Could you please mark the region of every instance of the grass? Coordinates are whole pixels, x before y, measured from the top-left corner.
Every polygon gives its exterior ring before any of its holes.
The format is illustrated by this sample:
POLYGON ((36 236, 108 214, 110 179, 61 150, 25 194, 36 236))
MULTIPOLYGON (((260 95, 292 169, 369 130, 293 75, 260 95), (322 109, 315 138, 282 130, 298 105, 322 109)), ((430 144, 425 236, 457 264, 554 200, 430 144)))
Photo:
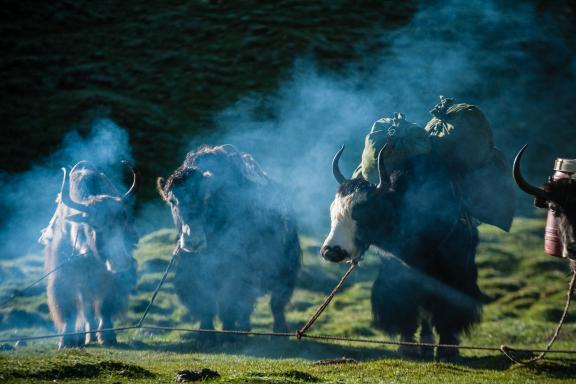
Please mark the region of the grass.
MULTIPOLYGON (((136 330, 119 334, 120 345, 116 348, 91 347, 80 350, 56 351, 56 339, 33 342, 10 351, 0 352, 0 382, 50 382, 54 380, 74 382, 173 382, 178 371, 183 369, 196 370, 206 367, 221 373, 216 382, 253 383, 293 383, 316 382, 340 383, 407 382, 488 382, 503 381, 512 383, 576 381, 576 361, 547 360, 532 367, 515 366, 498 353, 482 351, 462 351, 463 358, 456 363, 401 360, 392 347, 365 344, 270 338, 240 337, 233 339, 217 336, 211 339, 195 337, 184 333, 146 330, 136 330), (326 365, 315 364, 318 360, 339 358, 343 356, 355 359, 357 363, 326 365)), ((550 337, 563 307, 569 274, 565 260, 545 256, 542 250, 543 220, 519 218, 515 221, 512 232, 507 234, 486 226, 481 227, 481 242, 477 259, 480 270, 480 284, 485 296, 484 321, 463 339, 463 344, 497 346, 504 343, 523 348, 542 348, 550 337)), ((379 262, 377 254, 369 254, 312 329, 311 333, 370 338, 389 338, 371 325, 370 289, 379 262)), ((302 236, 301 241, 304 251, 304 267, 299 277, 298 287, 287 309, 287 318, 292 331, 303 325, 343 273, 347 266, 324 263, 317 255, 319 243, 317 239, 302 236)), ((170 257, 175 238, 173 230, 164 229, 142 237, 137 253, 140 275, 137 291, 131 295, 129 308, 116 324, 129 326, 138 320, 170 257)), ((32 290, 0 310, 0 338, 52 332, 47 312, 44 293, 42 287, 32 290)), ((151 325, 190 327, 198 327, 179 303, 169 277, 146 322, 151 325)), ((29 255, 17 260, 2 262, 2 271, 11 271, 12 278, 4 281, 0 298, 42 272, 40 255, 29 255)), ((270 331, 272 319, 268 306, 269 297, 259 299, 252 318, 253 330, 270 331)), ((562 330, 555 349, 573 349, 576 327, 570 320, 562 330)))

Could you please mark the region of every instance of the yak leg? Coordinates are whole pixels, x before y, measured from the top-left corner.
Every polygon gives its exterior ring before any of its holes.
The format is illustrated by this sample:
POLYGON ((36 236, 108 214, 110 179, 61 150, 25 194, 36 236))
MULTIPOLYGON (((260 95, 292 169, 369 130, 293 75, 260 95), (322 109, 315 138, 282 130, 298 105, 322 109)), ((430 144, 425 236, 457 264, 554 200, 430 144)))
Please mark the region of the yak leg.
MULTIPOLYGON (((481 302, 481 293, 477 283, 477 267, 474 260, 478 238, 476 230, 472 231, 464 227, 458 229, 451 241, 445 244, 439 260, 436 264, 437 269, 436 274, 442 285, 435 290, 433 303, 432 322, 440 338, 440 344, 446 344, 459 345, 459 335, 464 332, 469 331, 473 324, 480 320, 482 307, 481 302)), ((439 347, 437 351, 437 358, 456 358, 459 354, 458 348, 439 347)))
POLYGON ((97 336, 98 343, 105 346, 108 346, 117 344, 116 334, 115 331, 104 331, 102 330, 114 328, 109 314, 104 314, 100 319, 97 336))
MULTIPOLYGON (((459 356, 459 349, 455 347, 438 347, 437 353, 437 357, 439 360, 446 359, 451 359, 455 358, 459 356)), ((459 345, 459 340, 458 333, 452 332, 453 333, 448 332, 444 333, 440 333, 439 344, 459 345)))
POLYGON ((256 295, 249 281, 238 276, 234 278, 228 279, 222 287, 221 292, 221 297, 219 301, 219 314, 224 330, 239 330, 240 323, 250 329, 249 318, 251 313, 256 299, 256 295))
POLYGON ((250 331, 251 329, 251 323, 250 318, 257 300, 257 294, 253 291, 246 295, 242 305, 237 307, 237 330, 250 331))
POLYGON ((117 343, 115 331, 104 331, 104 330, 113 328, 111 308, 106 302, 100 302, 98 306, 100 319, 98 327, 97 338, 99 344, 107 346, 114 345, 117 343))
MULTIPOLYGON (((208 277, 212 277, 213 273, 203 269, 201 264, 197 263, 196 259, 191 257, 183 257, 180 260, 175 271, 173 284, 177 295, 179 299, 193 317, 200 320, 200 328, 210 330, 214 329, 213 320, 217 310, 216 301, 214 296, 218 295, 217 290, 208 277)), ((186 335, 186 338, 193 335, 186 335)), ((205 337, 209 334, 203 334, 205 337)))
POLYGON ((224 330, 236 330, 236 322, 238 319, 238 313, 236 305, 242 305, 239 303, 235 304, 227 303, 229 305, 221 305, 220 314, 220 318, 222 322, 222 326, 224 330))
POLYGON ((86 333, 85 338, 85 345, 88 345, 96 339, 96 331, 98 327, 98 322, 95 313, 94 303, 92 301, 84 304, 85 329, 86 333))
MULTIPOLYGON (((400 345, 398 349, 398 353, 403 357, 408 358, 418 358, 420 355, 420 350, 418 346, 414 345, 400 345)), ((414 333, 416 330, 415 328, 412 332, 409 331, 400 335, 400 342, 414 343, 415 341, 414 333)))
MULTIPOLYGON (((421 324, 420 337, 420 343, 429 344, 434 344, 434 337, 431 325, 429 319, 424 319, 421 324)), ((434 347, 426 346, 421 346, 420 354, 423 359, 433 359, 434 355, 434 347)))
MULTIPOLYGON (((78 316, 77 299, 75 291, 71 289, 63 282, 60 279, 55 278, 48 280, 47 289, 48 303, 51 316, 58 332, 66 334, 75 332, 76 320, 78 316)), ((78 335, 67 335, 61 337, 59 343, 59 349, 65 348, 76 347, 81 345, 78 335)))
POLYGON ((285 308, 290 299, 293 289, 289 289, 285 287, 284 288, 273 291, 271 297, 270 301, 270 305, 274 320, 273 329, 274 332, 286 333, 288 332, 288 328, 285 316, 285 308))
MULTIPOLYGON (((375 326, 390 334, 400 334, 400 341, 411 343, 415 341, 414 336, 419 325, 421 288, 419 284, 420 276, 418 272, 405 263, 394 257, 383 257, 377 277, 373 285, 371 294, 372 312, 375 326)), ((411 345, 400 345, 398 351, 401 356, 412 358, 419 356, 419 347, 411 345)))

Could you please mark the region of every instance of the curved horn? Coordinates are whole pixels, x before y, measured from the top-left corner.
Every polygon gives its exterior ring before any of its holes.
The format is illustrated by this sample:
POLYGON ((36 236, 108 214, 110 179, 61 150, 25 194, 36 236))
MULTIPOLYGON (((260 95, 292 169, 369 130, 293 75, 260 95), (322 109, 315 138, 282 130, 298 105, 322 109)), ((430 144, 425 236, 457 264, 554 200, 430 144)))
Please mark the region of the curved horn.
POLYGON ((384 160, 384 153, 387 148, 388 144, 385 144, 379 152, 378 155, 378 164, 379 182, 376 189, 380 190, 388 186, 389 182, 390 179, 385 167, 384 160))
POLYGON ((550 194, 542 189, 531 185, 525 180, 521 173, 520 168, 520 164, 522 156, 527 147, 526 143, 520 150, 517 154, 514 160, 513 167, 513 177, 516 183, 520 189, 529 194, 535 197, 540 198, 546 200, 550 200, 550 194))
POLYGON ((333 174, 336 180, 340 185, 344 183, 344 182, 348 180, 344 177, 339 168, 339 160, 346 145, 342 145, 341 149, 337 152, 333 159, 332 166, 332 168, 333 174))
POLYGON ((70 194, 70 184, 69 179, 67 176, 66 168, 62 168, 63 174, 63 179, 61 189, 61 200, 63 204, 71 208, 79 211, 84 213, 88 213, 90 211, 86 205, 75 202, 71 199, 70 194))
POLYGON ((139 180, 138 175, 138 174, 130 164, 126 160, 122 160, 122 164, 123 164, 129 168, 133 175, 133 181, 131 186, 129 190, 123 195, 122 200, 126 200, 132 196, 130 195, 133 195, 137 188, 139 180))
POLYGON ((166 194, 164 191, 164 188, 166 181, 163 177, 158 177, 157 180, 157 190, 163 200, 168 201, 166 194))

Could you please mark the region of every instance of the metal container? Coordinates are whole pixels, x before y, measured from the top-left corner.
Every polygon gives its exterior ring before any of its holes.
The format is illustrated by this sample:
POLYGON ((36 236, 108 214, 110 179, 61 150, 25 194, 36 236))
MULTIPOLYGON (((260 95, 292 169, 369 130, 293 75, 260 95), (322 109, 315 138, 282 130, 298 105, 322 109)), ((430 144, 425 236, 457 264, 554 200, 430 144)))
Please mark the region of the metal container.
MULTIPOLYGON (((544 247, 546 253, 552 256, 562 257, 562 251, 563 247, 562 242, 558 228, 558 218, 551 209, 548 213, 545 231, 545 240, 544 247)), ((551 182, 558 180, 572 178, 576 172, 576 159, 556 159, 554 166, 555 173, 551 178, 551 182)))

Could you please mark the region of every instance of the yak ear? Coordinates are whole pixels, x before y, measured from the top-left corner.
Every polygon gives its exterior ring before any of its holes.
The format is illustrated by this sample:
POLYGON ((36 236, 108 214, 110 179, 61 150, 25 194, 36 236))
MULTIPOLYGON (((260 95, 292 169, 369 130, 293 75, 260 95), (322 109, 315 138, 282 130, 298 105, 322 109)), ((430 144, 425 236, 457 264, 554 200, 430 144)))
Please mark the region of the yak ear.
POLYGON ((66 220, 73 222, 80 223, 87 223, 87 217, 85 214, 81 213, 78 214, 70 215, 66 217, 66 220))
POLYGON ((166 180, 162 177, 158 177, 157 180, 157 189, 159 193, 163 200, 167 201, 166 195, 164 191, 164 188, 166 184, 166 180))

